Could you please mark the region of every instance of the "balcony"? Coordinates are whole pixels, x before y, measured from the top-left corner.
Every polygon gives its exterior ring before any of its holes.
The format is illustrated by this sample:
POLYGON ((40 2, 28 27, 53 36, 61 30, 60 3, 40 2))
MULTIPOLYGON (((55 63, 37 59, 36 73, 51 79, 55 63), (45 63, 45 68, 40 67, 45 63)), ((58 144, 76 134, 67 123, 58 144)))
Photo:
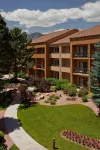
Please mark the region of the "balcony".
POLYGON ((31 57, 34 58, 45 58, 45 54, 35 54, 31 57))
POLYGON ((60 67, 57 65, 53 65, 53 63, 50 67, 50 70, 55 71, 60 71, 60 67))
POLYGON ((70 73, 70 67, 67 67, 63 66, 62 68, 61 66, 61 72, 70 73))
POLYGON ((87 58, 88 56, 88 54, 86 53, 81 53, 75 52, 74 54, 73 52, 73 57, 78 58, 87 58))
POLYGON ((70 53, 61 53, 61 58, 70 58, 70 53))
POLYGON ((33 68, 33 69, 37 70, 36 69, 40 70, 44 70, 45 69, 44 65, 40 64, 36 64, 38 65, 34 65, 33 68))
POLYGON ((88 68, 74 68, 74 73, 87 74, 88 74, 88 68))
POLYGON ((51 58, 59 58, 59 53, 50 53, 49 56, 51 58))

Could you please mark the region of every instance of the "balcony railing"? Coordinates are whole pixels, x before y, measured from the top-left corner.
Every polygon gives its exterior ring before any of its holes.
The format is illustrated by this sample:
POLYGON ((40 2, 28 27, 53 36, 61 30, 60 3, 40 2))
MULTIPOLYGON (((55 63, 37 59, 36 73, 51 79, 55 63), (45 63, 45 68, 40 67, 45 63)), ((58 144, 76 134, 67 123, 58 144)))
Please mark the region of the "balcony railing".
POLYGON ((75 52, 74 54, 73 52, 73 57, 80 57, 85 58, 83 57, 88 57, 88 54, 86 53, 81 53, 75 52))
POLYGON ((74 73, 77 73, 88 74, 88 69, 86 68, 74 68, 74 73))
POLYGON ((44 65, 40 64, 36 65, 34 65, 36 69, 44 69, 44 65))

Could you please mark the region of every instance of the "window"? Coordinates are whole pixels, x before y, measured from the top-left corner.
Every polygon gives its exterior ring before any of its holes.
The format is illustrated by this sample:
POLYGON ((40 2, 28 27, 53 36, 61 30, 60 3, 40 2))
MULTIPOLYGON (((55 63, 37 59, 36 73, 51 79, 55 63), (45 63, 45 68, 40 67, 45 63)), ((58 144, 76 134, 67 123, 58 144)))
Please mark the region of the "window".
POLYGON ((59 66, 59 60, 54 60, 54 64, 55 66, 59 66))
POLYGON ((88 83, 87 85, 88 82, 88 79, 86 78, 84 78, 80 77, 79 80, 79 86, 82 87, 87 87, 88 83))
POLYGON ((58 78, 59 80, 59 72, 54 72, 54 78, 58 78))
POLYGON ((79 49, 79 53, 86 54, 87 54, 88 50, 88 47, 86 46, 80 46, 79 49))
POLYGON ((54 53, 59 53, 59 48, 55 48, 54 51, 54 53))

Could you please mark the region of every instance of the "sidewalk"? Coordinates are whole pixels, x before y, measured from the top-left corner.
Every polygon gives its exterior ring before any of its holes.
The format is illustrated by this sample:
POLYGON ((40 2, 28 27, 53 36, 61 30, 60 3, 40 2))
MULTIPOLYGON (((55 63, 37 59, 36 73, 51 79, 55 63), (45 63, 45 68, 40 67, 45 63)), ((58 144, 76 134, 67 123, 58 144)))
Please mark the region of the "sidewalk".
MULTIPOLYGON (((20 103, 20 101, 18 100, 14 101, 13 101, 12 105, 9 106, 5 113, 5 123, 8 133, 12 140, 15 144, 20 150, 46 150, 46 148, 45 148, 38 143, 28 135, 20 125, 17 118, 17 110, 20 103)), ((19 99, 18 95, 17 98, 18 99, 19 99)))

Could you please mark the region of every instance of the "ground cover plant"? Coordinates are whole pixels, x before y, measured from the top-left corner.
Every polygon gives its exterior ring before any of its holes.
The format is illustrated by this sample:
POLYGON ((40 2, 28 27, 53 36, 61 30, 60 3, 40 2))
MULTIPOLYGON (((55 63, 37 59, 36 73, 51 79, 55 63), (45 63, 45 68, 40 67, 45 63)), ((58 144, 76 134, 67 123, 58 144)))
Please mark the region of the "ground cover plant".
POLYGON ((49 107, 51 106, 45 106, 37 104, 35 107, 30 107, 26 109, 22 109, 18 111, 18 117, 20 120, 23 127, 30 136, 31 136, 38 142, 45 147, 50 150, 52 150, 52 139, 55 138, 56 140, 56 147, 57 147, 61 150, 84 150, 87 149, 62 138, 61 136, 61 132, 65 130, 71 130, 77 132, 77 133, 85 135, 91 138, 93 138, 100 139, 100 119, 94 114, 92 110, 85 106, 81 105, 77 105, 57 106, 49 107))
POLYGON ((46 103, 50 103, 51 105, 55 105, 57 100, 61 98, 60 97, 54 94, 53 94, 50 96, 49 97, 45 102, 46 103))

